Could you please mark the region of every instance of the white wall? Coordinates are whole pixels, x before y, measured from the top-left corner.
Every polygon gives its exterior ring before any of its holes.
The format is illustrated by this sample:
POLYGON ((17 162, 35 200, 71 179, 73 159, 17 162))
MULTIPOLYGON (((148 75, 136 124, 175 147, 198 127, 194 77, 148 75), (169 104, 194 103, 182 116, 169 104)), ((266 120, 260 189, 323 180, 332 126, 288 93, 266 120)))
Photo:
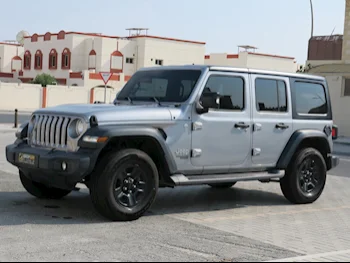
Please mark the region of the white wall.
POLYGON ((295 73, 295 70, 296 66, 294 62, 294 59, 283 58, 277 57, 249 54, 247 58, 247 67, 249 68, 256 69, 260 69, 278 71, 295 73))
POLYGON ((239 56, 239 58, 227 58, 228 53, 212 53, 214 54, 210 54, 210 58, 209 59, 205 59, 205 64, 208 65, 220 66, 239 67, 247 67, 247 54, 243 53, 242 52, 239 56))
POLYGON ((47 86, 47 107, 50 107, 65 104, 76 104, 89 103, 90 101, 90 89, 83 87, 78 87, 56 86, 49 86, 51 85, 47 86))
POLYGON ((16 109, 24 111, 28 110, 30 111, 38 109, 42 106, 42 87, 39 85, 26 84, 4 83, 0 83, 0 110, 12 110, 16 109))
POLYGON ((0 72, 12 73, 12 59, 16 56, 18 56, 22 58, 23 61, 24 49, 24 48, 20 46, 1 44, 0 45, 0 72))
MULTIPOLYGON (((94 101, 99 101, 104 102, 105 90, 104 88, 95 88, 94 91, 94 101)), ((106 102, 109 103, 113 103, 114 99, 115 99, 116 95, 118 92, 119 91, 114 89, 108 88, 107 87, 106 94, 106 102)))
MULTIPOLYGON (((339 135, 344 136, 350 137, 350 116, 348 111, 350 103, 350 97, 346 96, 345 98, 343 95, 343 77, 338 75, 328 75, 326 77, 328 84, 330 92, 332 106, 334 123, 339 126, 339 135)), ((350 78, 350 74, 345 77, 350 78)))
POLYGON ((209 54, 210 58, 204 60, 206 65, 226 66, 235 67, 239 67, 255 69, 271 70, 276 71, 290 72, 295 73, 297 69, 297 65, 294 61, 294 59, 286 58, 282 58, 277 56, 261 55, 255 54, 251 54, 247 52, 241 52, 238 54, 238 58, 228 58, 226 53, 219 53, 209 54))
POLYGON ((204 64, 205 49, 205 45, 182 42, 178 42, 174 41, 159 39, 147 38, 136 38, 139 47, 145 47, 143 48, 139 48, 138 57, 139 61, 138 65, 141 67, 154 67, 157 59, 163 60, 164 66, 169 65, 198 64, 204 64))

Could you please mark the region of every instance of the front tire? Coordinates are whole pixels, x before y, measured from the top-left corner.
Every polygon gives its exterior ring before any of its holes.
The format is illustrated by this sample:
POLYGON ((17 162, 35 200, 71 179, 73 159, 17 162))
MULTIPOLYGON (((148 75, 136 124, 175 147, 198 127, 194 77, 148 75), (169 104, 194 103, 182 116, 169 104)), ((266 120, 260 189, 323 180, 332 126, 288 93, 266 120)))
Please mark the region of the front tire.
POLYGON ((27 192, 33 196, 38 198, 41 199, 52 199, 56 200, 61 199, 71 193, 71 191, 46 186, 46 185, 39 183, 33 181, 27 177, 20 170, 20 180, 23 186, 27 192))
POLYGON ((284 177, 280 181, 281 189, 285 197, 293 204, 309 204, 315 202, 321 195, 325 187, 327 175, 327 169, 325 161, 321 153, 317 150, 313 148, 306 148, 299 151, 287 169, 284 177))
POLYGON ((157 167, 151 158, 145 153, 139 150, 133 149, 126 149, 115 153, 111 153, 107 155, 98 163, 96 168, 91 177, 90 188, 90 192, 91 198, 96 210, 103 216, 113 221, 131 221, 139 219, 151 206, 155 200, 159 185, 159 177, 157 167))

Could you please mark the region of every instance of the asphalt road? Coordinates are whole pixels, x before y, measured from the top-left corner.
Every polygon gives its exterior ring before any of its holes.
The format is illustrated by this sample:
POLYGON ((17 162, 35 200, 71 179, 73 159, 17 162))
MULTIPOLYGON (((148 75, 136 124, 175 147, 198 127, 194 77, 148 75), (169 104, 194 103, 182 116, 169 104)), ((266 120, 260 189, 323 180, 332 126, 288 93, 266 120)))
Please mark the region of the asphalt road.
MULTIPOLYGON (((0 114, 0 124, 5 124, 12 123, 10 124, 14 123, 15 114, 11 112, 3 112, 1 113, 0 114)), ((30 116, 30 113, 23 113, 19 112, 18 117, 18 123, 20 124, 28 120, 30 116)))

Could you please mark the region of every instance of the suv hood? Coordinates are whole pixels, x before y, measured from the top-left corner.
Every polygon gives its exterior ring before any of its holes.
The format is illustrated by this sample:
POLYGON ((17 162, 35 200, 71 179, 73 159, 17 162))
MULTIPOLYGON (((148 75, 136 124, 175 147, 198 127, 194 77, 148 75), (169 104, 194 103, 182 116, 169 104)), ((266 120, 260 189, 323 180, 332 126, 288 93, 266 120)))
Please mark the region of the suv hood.
POLYGON ((161 122, 170 122, 173 116, 169 108, 164 107, 160 107, 157 105, 123 105, 103 104, 79 104, 75 105, 63 105, 37 110, 34 114, 49 114, 69 116, 83 117, 87 122, 92 115, 97 116, 98 123, 102 125, 115 124, 115 122, 133 123, 149 121, 158 123, 161 122))

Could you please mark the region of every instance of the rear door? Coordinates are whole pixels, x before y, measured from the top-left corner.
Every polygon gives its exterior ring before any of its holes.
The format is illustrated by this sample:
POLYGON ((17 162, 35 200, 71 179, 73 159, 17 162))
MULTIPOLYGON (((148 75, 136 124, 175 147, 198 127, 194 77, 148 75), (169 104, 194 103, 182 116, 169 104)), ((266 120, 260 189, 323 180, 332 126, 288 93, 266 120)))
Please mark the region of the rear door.
POLYGON ((274 167, 291 136, 293 131, 293 127, 292 108, 289 78, 285 77, 251 74, 252 88, 252 97, 253 129, 253 139, 252 162, 254 167, 274 167))

